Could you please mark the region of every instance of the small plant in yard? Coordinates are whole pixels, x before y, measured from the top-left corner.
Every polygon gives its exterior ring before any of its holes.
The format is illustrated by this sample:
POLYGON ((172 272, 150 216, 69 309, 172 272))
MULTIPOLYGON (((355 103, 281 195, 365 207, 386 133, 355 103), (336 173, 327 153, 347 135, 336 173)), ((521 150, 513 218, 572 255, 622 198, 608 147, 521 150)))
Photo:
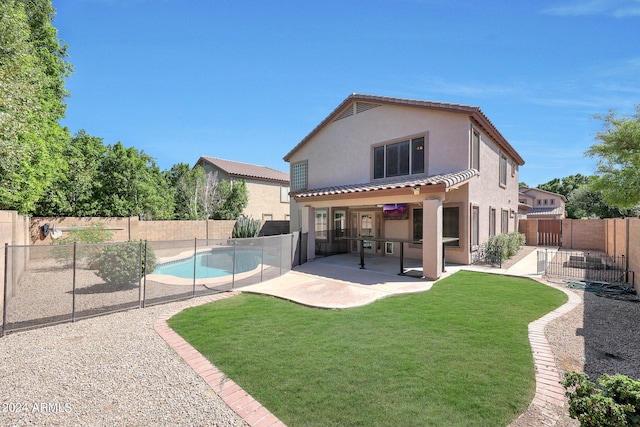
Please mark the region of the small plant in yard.
POLYGON ((102 279, 107 284, 113 287, 123 287, 135 284, 141 276, 147 271, 152 272, 155 268, 157 263, 155 254, 150 247, 146 246, 146 263, 145 258, 144 247, 138 242, 131 241, 123 244, 112 244, 103 246, 101 251, 93 263, 96 269, 96 275, 102 279))
POLYGON ((579 420, 582 427, 633 426, 640 426, 640 380, 635 381, 622 374, 611 375, 602 375, 597 381, 599 388, 584 373, 568 372, 561 383, 567 391, 565 395, 569 398, 569 413, 572 418, 579 420))
POLYGON ((81 244, 77 248, 76 261, 87 261, 90 263, 93 258, 99 254, 100 250, 100 246, 91 244, 103 243, 112 240, 112 232, 108 230, 101 224, 99 223, 88 227, 80 227, 74 226, 67 232, 67 236, 56 241, 51 253, 53 258, 59 263, 65 266, 71 265, 73 258, 73 243, 81 244))
POLYGON ((236 222, 232 231, 232 238, 248 238, 257 237, 259 233, 261 224, 260 220, 247 217, 240 217, 236 222))

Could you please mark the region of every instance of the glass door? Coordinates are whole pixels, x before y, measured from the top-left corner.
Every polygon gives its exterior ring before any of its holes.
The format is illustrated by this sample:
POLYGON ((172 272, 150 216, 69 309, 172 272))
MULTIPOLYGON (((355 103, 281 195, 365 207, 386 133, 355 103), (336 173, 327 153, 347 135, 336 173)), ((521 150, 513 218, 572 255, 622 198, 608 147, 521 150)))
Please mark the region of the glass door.
MULTIPOLYGON (((353 228, 357 235, 352 237, 361 237, 375 239, 376 237, 376 216, 375 212, 354 212, 352 216, 354 226, 353 228)), ((362 243, 364 246, 365 253, 376 253, 376 244, 371 240, 364 240, 362 243)), ((354 239, 351 249, 354 253, 360 251, 360 241, 355 241, 354 239)))

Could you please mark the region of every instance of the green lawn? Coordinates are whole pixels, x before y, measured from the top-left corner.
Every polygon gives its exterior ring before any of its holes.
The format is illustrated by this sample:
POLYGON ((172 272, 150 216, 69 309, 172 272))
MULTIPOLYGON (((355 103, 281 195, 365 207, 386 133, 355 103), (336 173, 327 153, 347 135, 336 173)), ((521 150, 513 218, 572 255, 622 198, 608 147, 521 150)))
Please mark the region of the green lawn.
POLYGON ((494 426, 507 425, 526 409, 534 395, 535 385, 533 361, 528 340, 527 324, 566 302, 566 294, 528 279, 469 272, 459 272, 438 282, 427 292, 384 299, 364 307, 345 310, 314 309, 266 296, 246 294, 186 310, 170 319, 168 324, 215 365, 289 426, 494 426))

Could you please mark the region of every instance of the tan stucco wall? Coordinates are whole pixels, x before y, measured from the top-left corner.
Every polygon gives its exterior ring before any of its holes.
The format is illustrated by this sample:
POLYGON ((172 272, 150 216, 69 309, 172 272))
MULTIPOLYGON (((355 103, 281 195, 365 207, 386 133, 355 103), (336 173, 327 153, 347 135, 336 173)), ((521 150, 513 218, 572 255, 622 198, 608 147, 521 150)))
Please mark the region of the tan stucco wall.
POLYGON ((289 203, 281 202, 281 184, 263 181, 245 180, 249 194, 249 200, 247 206, 243 211, 244 215, 258 219, 262 221, 265 214, 271 214, 273 220, 287 220, 290 213, 289 203))
POLYGON ((310 186, 319 187, 343 184, 365 183, 372 181, 372 145, 395 142, 412 137, 426 135, 425 140, 427 154, 426 173, 430 175, 462 170, 469 167, 469 121, 464 115, 397 106, 380 106, 356 115, 330 123, 316 134, 313 139, 292 156, 290 163, 304 160, 308 160, 308 181, 310 186))

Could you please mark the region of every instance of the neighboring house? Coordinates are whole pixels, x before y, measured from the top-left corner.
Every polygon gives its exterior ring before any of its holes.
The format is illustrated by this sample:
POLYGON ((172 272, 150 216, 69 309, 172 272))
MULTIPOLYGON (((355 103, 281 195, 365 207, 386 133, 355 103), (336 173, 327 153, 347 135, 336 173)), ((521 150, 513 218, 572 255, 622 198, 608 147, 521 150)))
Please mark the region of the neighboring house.
POLYGON ((448 262, 469 264, 482 243, 491 235, 517 230, 518 190, 518 168, 525 162, 478 107, 367 95, 351 94, 283 158, 291 165, 291 229, 307 235, 307 246, 302 248, 308 260, 322 254, 358 250, 358 242, 339 240, 341 236, 358 237, 365 236, 373 239, 364 243, 365 252, 373 254, 399 256, 400 240, 412 241, 403 244, 405 257, 422 259, 424 276, 433 280, 441 275, 444 254, 448 262), (443 238, 447 246, 443 254, 443 238))
POLYGON ((519 192, 519 209, 520 217, 524 219, 565 219, 565 206, 567 199, 563 195, 535 188, 520 187, 519 192))
POLYGON ((267 167, 204 156, 197 161, 196 165, 202 165, 206 172, 217 172, 218 180, 237 181, 245 181, 249 194, 248 203, 242 214, 263 221, 282 220, 289 220, 289 174, 267 167))

